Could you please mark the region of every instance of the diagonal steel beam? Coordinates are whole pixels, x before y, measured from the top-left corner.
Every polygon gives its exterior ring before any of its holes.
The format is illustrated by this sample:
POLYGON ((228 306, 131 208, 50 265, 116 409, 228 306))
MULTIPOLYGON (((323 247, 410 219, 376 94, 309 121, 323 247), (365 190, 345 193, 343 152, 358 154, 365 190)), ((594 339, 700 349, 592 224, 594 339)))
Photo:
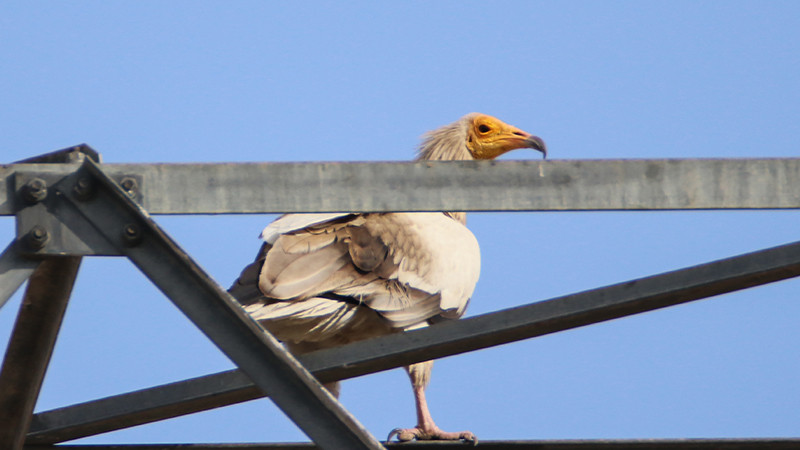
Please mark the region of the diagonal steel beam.
POLYGON ((19 288, 34 272, 40 261, 22 257, 16 249, 17 241, 13 240, 6 248, 0 256, 0 308, 2 308, 9 299, 19 288))
MULTIPOLYGON (((323 382, 348 378, 435 358, 453 355, 623 317, 785 279, 800 276, 800 242, 797 242, 678 270, 457 321, 442 323, 423 329, 350 344, 345 346, 300 356, 299 360, 323 382)), ((229 371, 36 414, 28 442, 57 442, 141 424, 258 398, 264 395, 238 371, 229 371)))
POLYGON ((312 439, 322 448, 383 449, 378 441, 367 432, 275 339, 252 320, 226 291, 222 289, 152 221, 146 212, 136 203, 95 163, 87 159, 81 169, 54 186, 58 195, 82 215, 95 227, 95 231, 118 248, 126 256, 191 320, 263 391, 269 393, 274 402, 312 439), (84 177, 92 178, 94 192, 77 193, 73 187, 84 177))
POLYGON ((81 261, 81 257, 49 257, 40 264, 31 277, 6 351, 0 376, 0 437, 0 448, 12 450, 21 449, 31 422, 33 410, 39 393, 81 261))

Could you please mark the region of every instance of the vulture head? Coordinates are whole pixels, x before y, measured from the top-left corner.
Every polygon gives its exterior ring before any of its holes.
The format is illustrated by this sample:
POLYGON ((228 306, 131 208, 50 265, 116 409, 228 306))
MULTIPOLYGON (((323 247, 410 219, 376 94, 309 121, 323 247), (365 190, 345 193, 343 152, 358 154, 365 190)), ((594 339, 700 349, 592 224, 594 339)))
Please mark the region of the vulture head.
POLYGON ((542 139, 491 116, 479 113, 472 113, 466 115, 457 121, 428 133, 424 137, 418 153, 418 160, 470 160, 493 159, 509 151, 522 148, 530 148, 541 152, 546 157, 546 145, 542 139))

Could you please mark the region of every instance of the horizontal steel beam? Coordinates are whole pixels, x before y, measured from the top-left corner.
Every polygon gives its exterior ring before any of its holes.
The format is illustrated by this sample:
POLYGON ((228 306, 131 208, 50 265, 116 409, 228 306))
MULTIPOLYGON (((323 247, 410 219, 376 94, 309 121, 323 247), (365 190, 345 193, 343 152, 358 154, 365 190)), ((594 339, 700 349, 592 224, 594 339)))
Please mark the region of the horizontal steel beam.
MULTIPOLYGON (((299 356, 298 360, 322 382, 349 378, 430 359, 448 356, 574 328, 790 278, 800 276, 800 242, 737 256, 687 268, 461 320, 441 323, 427 328, 354 343, 349 345, 299 356)), ((28 443, 50 443, 63 441, 253 399, 264 395, 242 374, 234 370, 40 413, 35 415, 28 438, 28 443)))
MULTIPOLYGON (((379 163, 267 163, 213 164, 105 164, 102 169, 118 182, 125 177, 135 180, 136 200, 151 214, 196 214, 367 211, 511 211, 647 210, 720 209, 800 209, 800 158, 777 159, 686 159, 415 162, 379 163)), ((23 177, 44 176, 66 176, 78 166, 43 164, 0 165, 0 215, 14 214, 12 176, 19 171, 23 177)))
MULTIPOLYGON (((472 448, 479 450, 502 450, 506 449, 519 450, 794 450, 800 447, 800 439, 790 438, 747 438, 743 439, 731 438, 729 439, 679 439, 605 440, 531 440, 501 441, 482 441, 472 448)), ((311 443, 279 443, 275 444, 165 444, 79 445, 40 446, 34 445, 25 446, 25 450, 309 450, 318 448, 311 443)), ((462 442, 431 441, 426 442, 390 443, 385 446, 389 449, 405 449, 444 450, 465 448, 462 442)))

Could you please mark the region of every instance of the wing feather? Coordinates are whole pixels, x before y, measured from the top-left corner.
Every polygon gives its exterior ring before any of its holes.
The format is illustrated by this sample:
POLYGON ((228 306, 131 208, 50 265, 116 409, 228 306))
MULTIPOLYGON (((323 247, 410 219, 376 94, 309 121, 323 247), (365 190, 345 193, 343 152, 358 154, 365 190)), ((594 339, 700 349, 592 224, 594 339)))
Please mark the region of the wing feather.
POLYGON ((270 244, 274 243, 277 238, 281 235, 316 225, 330 222, 350 216, 354 215, 350 213, 306 213, 302 214, 287 214, 280 217, 266 226, 259 237, 270 244))
POLYGON ((259 285, 266 296, 282 299, 289 299, 295 297, 307 297, 318 292, 317 286, 322 283, 334 273, 348 263, 347 246, 342 243, 338 245, 332 244, 313 251, 302 253, 286 253, 280 244, 281 236, 267 256, 263 266, 259 285))
POLYGON ((459 317, 464 311, 479 274, 479 252, 475 238, 464 225, 441 213, 382 213, 378 214, 295 214, 283 216, 265 228, 262 236, 267 242, 262 253, 263 263, 258 274, 258 287, 264 296, 260 301, 253 301, 252 290, 246 290, 245 276, 252 278, 254 266, 258 266, 260 260, 247 268, 232 289, 248 297, 247 310, 281 339, 288 342, 341 343, 396 330, 417 327, 436 317, 459 317))

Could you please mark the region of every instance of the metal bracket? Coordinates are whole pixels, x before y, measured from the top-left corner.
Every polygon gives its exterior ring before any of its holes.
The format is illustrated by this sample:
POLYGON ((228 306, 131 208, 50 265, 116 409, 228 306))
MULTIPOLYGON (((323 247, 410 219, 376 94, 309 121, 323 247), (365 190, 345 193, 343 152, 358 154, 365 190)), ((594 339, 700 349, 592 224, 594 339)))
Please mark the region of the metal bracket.
MULTIPOLYGON (((78 176, 49 173, 44 170, 21 170, 16 172, 14 178, 15 197, 17 208, 16 218, 17 240, 21 252, 27 255, 73 255, 118 256, 122 254, 115 245, 98 233, 94 226, 63 200, 68 199, 72 202, 85 202, 92 199, 97 188, 95 179, 85 175, 78 176)), ((143 184, 142 177, 138 175, 117 175, 114 180, 125 194, 132 199, 139 201, 143 198, 141 188, 143 184)), ((80 166, 76 165, 74 170, 78 171, 80 166)))
POLYGON ((0 257, 0 309, 4 305, 23 283, 31 276, 43 260, 38 255, 52 254, 61 255, 80 255, 86 253, 63 251, 48 252, 59 247, 58 243, 51 242, 51 236, 63 234, 54 232, 60 227, 59 223, 49 223, 52 216, 46 213, 47 205, 52 203, 52 198, 48 203, 48 183, 52 185, 64 176, 48 174, 48 169, 73 164, 78 168, 77 164, 87 159, 99 162, 102 156, 86 144, 82 144, 16 162, 16 164, 37 164, 43 171, 27 173, 22 171, 15 175, 13 186, 17 216, 17 239, 9 244, 0 257))

